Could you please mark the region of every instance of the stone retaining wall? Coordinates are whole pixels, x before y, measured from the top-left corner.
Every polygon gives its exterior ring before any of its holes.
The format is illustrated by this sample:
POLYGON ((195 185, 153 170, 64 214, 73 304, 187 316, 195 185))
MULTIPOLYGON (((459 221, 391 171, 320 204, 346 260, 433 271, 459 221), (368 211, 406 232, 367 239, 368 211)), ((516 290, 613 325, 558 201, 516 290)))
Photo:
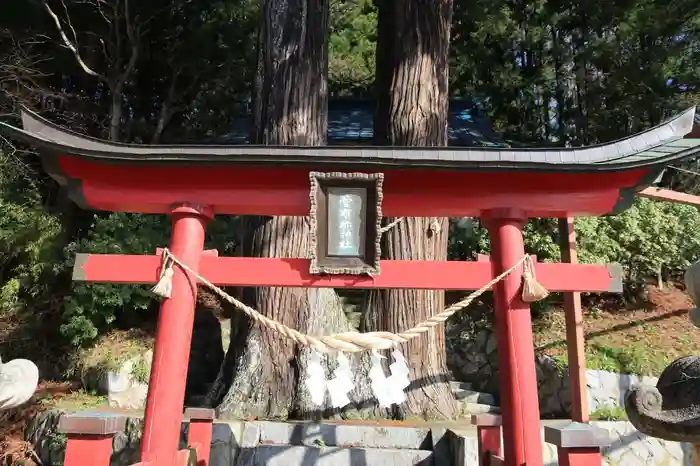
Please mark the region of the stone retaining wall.
MULTIPOLYGON (((616 422, 593 422, 593 424, 608 430, 613 441, 611 445, 604 450, 604 464, 612 466, 635 466, 639 465, 656 466, 689 466, 693 464, 690 444, 666 441, 646 436, 635 429, 630 422, 623 421, 616 422)), ((549 464, 558 464, 554 462, 549 464)))
MULTIPOLYGON (((493 394, 499 399, 496 336, 491 329, 482 329, 476 332, 461 331, 453 328, 447 335, 448 346, 447 357, 450 368, 459 381, 471 383, 475 390, 493 394)), ((571 401, 570 385, 568 368, 564 368, 551 357, 538 355, 536 359, 536 365, 541 418, 565 418, 570 415, 571 401)), ((641 377, 598 370, 586 370, 586 377, 588 392, 588 408, 590 414, 603 408, 624 407, 624 396, 631 387, 641 384, 655 386, 658 380, 654 377, 641 377)))
MULTIPOLYGON (((461 325, 455 325, 446 331, 447 355, 448 366, 457 380, 472 384, 474 390, 492 394, 496 396, 497 402, 500 394, 498 372, 497 337, 491 328, 472 329, 461 325)), ((561 418, 569 415, 571 404, 568 371, 551 358, 544 356, 537 356, 536 366, 541 417, 546 418, 561 418)))

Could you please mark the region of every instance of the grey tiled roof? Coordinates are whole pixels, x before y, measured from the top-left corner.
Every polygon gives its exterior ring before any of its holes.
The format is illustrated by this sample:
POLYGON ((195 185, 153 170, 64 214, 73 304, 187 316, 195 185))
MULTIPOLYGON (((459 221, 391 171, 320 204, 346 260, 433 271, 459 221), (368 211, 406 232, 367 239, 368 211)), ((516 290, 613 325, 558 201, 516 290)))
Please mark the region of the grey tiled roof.
POLYGON ((126 160, 133 162, 212 163, 277 163, 311 165, 408 167, 445 168, 462 170, 485 169, 613 170, 643 166, 666 164, 698 154, 700 150, 700 139, 683 139, 692 129, 695 117, 695 109, 691 108, 655 127, 641 133, 608 144, 571 148, 531 148, 525 149, 474 147, 455 147, 439 148, 382 146, 343 146, 306 147, 237 145, 208 145, 156 146, 113 143, 83 136, 59 127, 29 111, 23 111, 23 129, 0 123, 0 128, 10 136, 22 139, 34 146, 64 154, 70 154, 109 161, 126 160))

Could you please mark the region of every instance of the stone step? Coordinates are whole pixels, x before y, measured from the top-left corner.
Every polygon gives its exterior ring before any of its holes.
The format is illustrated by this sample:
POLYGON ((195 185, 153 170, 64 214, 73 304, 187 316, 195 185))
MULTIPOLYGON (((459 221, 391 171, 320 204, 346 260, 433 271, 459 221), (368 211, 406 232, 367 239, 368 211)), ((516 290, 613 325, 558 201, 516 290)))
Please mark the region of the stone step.
POLYGON ((261 445, 256 448, 240 452, 235 466, 374 466, 433 466, 432 451, 415 450, 321 447, 273 445, 261 445))
POLYGON ((258 421, 254 423, 259 429, 259 444, 296 445, 338 447, 354 447, 360 445, 366 448, 402 449, 413 450, 432 450, 431 432, 429 428, 382 426, 345 424, 288 423, 267 421, 258 421))
POLYGON ((472 390, 473 388, 473 384, 471 383, 465 382, 453 381, 449 383, 453 392, 454 392, 462 390, 472 390))
POLYGON ((462 402, 480 404, 492 405, 496 405, 495 397, 493 395, 486 393, 470 390, 458 390, 453 392, 457 400, 462 402))
POLYGON ((462 403, 461 402, 463 414, 482 414, 489 413, 498 414, 501 412, 500 407, 488 404, 472 403, 466 402, 462 403))

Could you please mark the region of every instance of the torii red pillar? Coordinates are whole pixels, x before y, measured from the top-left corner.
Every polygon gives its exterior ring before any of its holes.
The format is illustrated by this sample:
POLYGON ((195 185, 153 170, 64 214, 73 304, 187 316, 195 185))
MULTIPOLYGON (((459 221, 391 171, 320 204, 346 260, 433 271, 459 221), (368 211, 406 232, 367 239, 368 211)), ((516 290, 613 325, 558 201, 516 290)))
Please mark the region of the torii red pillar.
MULTIPOLYGON (((186 383, 197 293, 197 279, 175 265, 173 270, 171 298, 163 300, 159 314, 144 422, 144 427, 141 448, 141 462, 167 466, 172 464, 179 446, 181 421, 183 412, 186 383)), ((197 272, 203 250, 206 224, 214 215, 209 207, 182 204, 173 208, 171 215, 173 225, 170 244, 170 249, 177 258, 197 272)))
MULTIPOLYGON (((520 299, 522 268, 518 268, 493 287, 495 321, 498 338, 498 352, 503 426, 504 459, 507 466, 542 466, 543 460, 534 348, 530 307, 520 299)), ((527 219, 526 213, 512 209, 498 209, 482 213, 482 219, 489 232, 491 244, 491 262, 494 276, 506 270, 522 258, 524 254, 522 227, 527 219)))

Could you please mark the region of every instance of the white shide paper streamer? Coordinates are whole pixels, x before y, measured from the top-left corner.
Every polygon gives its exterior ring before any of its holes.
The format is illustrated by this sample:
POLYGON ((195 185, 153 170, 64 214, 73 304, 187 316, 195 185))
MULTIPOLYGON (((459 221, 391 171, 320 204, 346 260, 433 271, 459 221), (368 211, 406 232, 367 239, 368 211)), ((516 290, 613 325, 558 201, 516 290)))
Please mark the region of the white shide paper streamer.
POLYGON ((313 350, 310 355, 307 367, 307 377, 305 381, 305 384, 310 395, 312 403, 317 406, 323 406, 325 398, 325 394, 327 385, 324 368, 321 364, 321 356, 317 351, 313 350))
POLYGON ((334 378, 328 382, 327 386, 331 400, 331 403, 334 408, 341 408, 351 403, 347 395, 350 392, 354 389, 354 381, 350 363, 346 356, 340 351, 337 357, 338 367, 333 371, 334 378))
MULTIPOLYGON (((333 372, 333 378, 327 382, 321 361, 322 355, 316 351, 312 351, 307 368, 307 376, 305 383, 310 395, 313 404, 320 407, 324 405, 326 389, 329 393, 331 404, 334 408, 343 408, 352 402, 347 395, 354 389, 354 378, 349 360, 342 352, 338 353, 337 360, 338 366, 333 372)), ((405 389, 410 385, 409 376, 410 372, 405 358, 399 350, 395 350, 391 353, 394 361, 389 367, 391 375, 387 378, 381 360, 386 358, 373 349, 371 356, 371 366, 368 374, 372 391, 378 403, 381 408, 388 408, 395 404, 400 404, 406 401, 405 389)))

